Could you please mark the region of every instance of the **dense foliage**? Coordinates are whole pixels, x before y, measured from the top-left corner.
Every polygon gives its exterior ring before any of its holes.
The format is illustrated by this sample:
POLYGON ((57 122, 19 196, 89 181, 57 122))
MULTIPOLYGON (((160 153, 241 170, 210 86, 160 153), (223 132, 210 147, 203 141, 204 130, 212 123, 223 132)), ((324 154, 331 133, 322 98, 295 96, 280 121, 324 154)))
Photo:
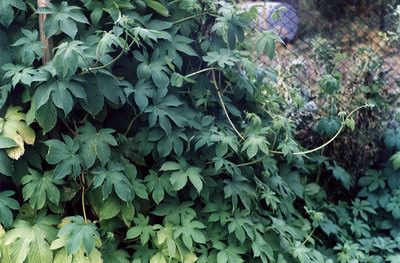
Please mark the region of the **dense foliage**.
MULTIPOLYGON (((49 6, 38 8, 33 0, 1 0, 0 5, 0 82, 1 86, 0 157, 0 263, 75 262, 149 262, 153 263, 180 262, 190 263, 283 262, 384 262, 398 262, 397 243, 399 183, 396 170, 400 167, 400 153, 395 153, 383 170, 370 170, 359 181, 361 192, 351 205, 333 200, 337 195, 327 193, 329 188, 348 193, 354 182, 352 176, 334 160, 315 153, 328 144, 304 151, 293 136, 295 125, 283 113, 286 102, 270 84, 276 79, 275 71, 267 67, 260 69, 252 62, 254 52, 272 57, 278 37, 269 32, 254 32, 251 26, 256 10, 242 11, 227 2, 185 0, 177 1, 137 0, 100 1, 94 0, 51 1, 49 6), (47 62, 40 37, 38 16, 45 14, 44 32, 54 46, 54 57, 47 62), (386 219, 380 226, 367 224, 369 219, 382 217, 381 209, 386 219), (366 261, 361 257, 380 255, 376 261, 366 261), (378 237, 389 231, 394 238, 378 237), (370 254, 365 251, 365 244, 371 245, 370 254), (326 177, 320 180, 322 171, 326 177)), ((347 127, 354 129, 353 115, 369 106, 365 100, 346 112, 332 112, 318 123, 317 130, 331 142, 347 127)), ((327 97, 334 96, 341 87, 336 77, 326 74, 320 84, 327 97)), ((386 146, 400 151, 399 131, 394 129, 387 133, 386 146)))

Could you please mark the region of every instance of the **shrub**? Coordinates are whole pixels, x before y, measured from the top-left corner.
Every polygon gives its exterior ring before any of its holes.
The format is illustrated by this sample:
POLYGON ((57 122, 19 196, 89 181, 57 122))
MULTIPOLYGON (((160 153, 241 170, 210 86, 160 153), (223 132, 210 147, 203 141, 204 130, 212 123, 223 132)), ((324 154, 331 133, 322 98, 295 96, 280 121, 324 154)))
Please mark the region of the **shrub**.
MULTIPOLYGON (((250 25, 256 10, 242 11, 225 2, 187 0, 166 2, 153 0, 81 1, 55 1, 38 9, 33 1, 7 0, 0 5, 0 62, 1 90, 0 149, 0 262, 149 262, 153 263, 176 262, 331 262, 328 247, 314 237, 327 219, 318 211, 326 196, 313 172, 324 163, 338 184, 349 190, 352 183, 351 175, 336 162, 319 156, 307 160, 302 156, 316 152, 325 145, 312 150, 303 150, 293 137, 294 124, 282 115, 284 101, 270 84, 274 76, 269 68, 258 69, 252 62, 253 49, 272 58, 277 37, 269 32, 256 33, 254 49, 248 40, 253 38, 250 25), (41 28, 50 41, 40 41, 41 28), (44 27, 40 27, 38 16, 45 16, 44 27)), ((324 128, 325 134, 337 137, 346 126, 355 126, 351 118, 354 111, 348 115, 340 115, 335 127, 336 133, 324 128)))

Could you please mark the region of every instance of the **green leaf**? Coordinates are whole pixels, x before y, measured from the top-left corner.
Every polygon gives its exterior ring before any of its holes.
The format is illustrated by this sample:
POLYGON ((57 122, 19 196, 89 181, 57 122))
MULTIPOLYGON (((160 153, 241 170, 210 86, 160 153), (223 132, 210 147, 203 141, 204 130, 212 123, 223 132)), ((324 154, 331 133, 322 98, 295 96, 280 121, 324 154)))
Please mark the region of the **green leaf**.
POLYGON ((393 166, 394 169, 397 170, 400 168, 400 151, 398 152, 397 152, 393 155, 391 156, 390 161, 392 162, 393 166))
POLYGON ((142 245, 146 245, 148 242, 150 238, 155 236, 155 232, 153 228, 153 226, 149 225, 149 217, 145 217, 141 214, 138 214, 138 217, 134 219, 135 226, 130 228, 127 233, 126 235, 126 239, 134 239, 140 237, 140 240, 142 245))
POLYGON ((67 175, 72 173, 75 178, 79 176, 81 172, 81 166, 83 163, 80 156, 77 153, 79 149, 79 144, 77 140, 73 140, 70 136, 63 136, 65 143, 58 140, 49 140, 44 143, 49 147, 47 152, 46 159, 48 163, 56 166, 53 172, 54 178, 55 180, 64 178, 67 175))
POLYGON ((182 224, 182 226, 177 227, 177 228, 174 233, 174 237, 176 238, 181 237, 184 244, 189 250, 193 250, 193 241, 199 244, 203 244, 207 241, 204 235, 200 229, 202 229, 206 228, 206 226, 200 222, 195 220, 191 220, 190 218, 184 218, 182 224))
POLYGON ((79 82, 71 80, 67 81, 63 80, 55 80, 51 81, 48 81, 37 88, 33 96, 32 101, 36 108, 36 111, 42 107, 51 100, 57 108, 62 109, 66 116, 72 110, 74 101, 73 100, 73 96, 80 99, 86 100, 87 96, 84 89, 79 82))
POLYGON ((208 52, 206 56, 203 56, 203 60, 208 63, 208 65, 218 64, 221 68, 225 68, 227 66, 234 66, 239 60, 232 51, 231 51, 227 49, 220 49, 219 52, 208 52))
POLYGON ((319 133, 328 137, 332 137, 337 133, 341 126, 340 120, 336 117, 324 117, 319 121, 317 126, 317 130, 319 133))
POLYGON ((123 45, 117 36, 111 31, 109 32, 103 32, 103 34, 97 46, 96 53, 96 57, 99 58, 104 55, 112 51, 114 51, 113 48, 113 46, 121 47, 122 49, 123 45))
POLYGON ((44 207, 46 201, 49 201, 55 205, 58 205, 60 200, 60 192, 56 184, 60 184, 60 181, 55 181, 51 172, 46 172, 42 175, 33 169, 29 169, 29 174, 22 178, 21 182, 24 186, 22 190, 22 193, 25 201, 29 200, 31 207, 35 209, 40 209, 44 207))
POLYGON ((14 18, 14 12, 13 7, 17 8, 17 9, 25 11, 26 9, 26 5, 24 1, 22 0, 1 0, 0 3, 0 24, 1 24, 6 27, 10 25, 14 18))
POLYGON ((98 131, 96 129, 92 124, 86 122, 85 126, 79 128, 79 132, 78 139, 81 144, 79 151, 79 155, 82 157, 84 164, 87 169, 93 166, 96 160, 96 158, 99 159, 102 166, 106 165, 110 158, 111 152, 110 146, 117 146, 117 142, 112 134, 115 131, 111 129, 102 129, 98 131))
POLYGON ((154 201, 158 204, 164 199, 165 193, 169 191, 172 187, 170 181, 168 177, 163 175, 159 177, 157 173, 155 171, 151 170, 150 169, 149 174, 144 179, 148 188, 152 193, 152 197, 154 201))
POLYGON ((340 89, 340 83, 338 79, 331 75, 327 74, 322 76, 319 84, 320 84, 321 89, 328 94, 333 94, 336 92, 340 89))
POLYGON ((53 263, 53 254, 48 243, 50 241, 54 238, 56 231, 54 227, 50 225, 51 220, 45 218, 39 222, 31 224, 23 220, 16 220, 13 225, 11 230, 7 231, 6 235, 4 236, 2 244, 7 248, 9 261, 15 263, 32 262, 53 263), (28 261, 24 260, 28 259, 28 261))
POLYGON ((398 151, 399 149, 400 151, 400 128, 399 130, 395 129, 388 129, 387 131, 386 129, 384 141, 385 141, 385 146, 388 148, 392 148, 396 147, 398 151))
POLYGON ((89 24, 88 20, 84 15, 79 7, 75 6, 68 6, 67 2, 64 1, 58 6, 51 3, 46 7, 41 7, 36 10, 36 13, 41 14, 46 14, 48 15, 45 21, 45 33, 48 38, 61 32, 63 32, 69 36, 74 39, 78 31, 77 23, 89 24))
POLYGON ((18 147, 18 144, 12 139, 7 137, 1 136, 0 137, 0 149, 6 149, 16 147, 18 147))
POLYGON ((275 43, 277 42, 281 42, 282 44, 282 41, 278 35, 271 31, 265 31, 258 34, 256 40, 256 48, 257 56, 259 56, 263 54, 267 55, 269 59, 273 59, 275 55, 275 43))
POLYGON ((19 208, 19 204, 15 199, 9 198, 16 193, 13 191, 2 191, 4 192, 0 192, 0 223, 7 227, 7 228, 11 226, 13 219, 13 215, 10 209, 14 210, 18 210, 19 208))
POLYGON ((74 216, 72 217, 67 217, 63 219, 64 224, 62 226, 57 235, 58 239, 53 242, 52 247, 56 242, 60 242, 60 238, 65 240, 65 248, 68 256, 78 252, 82 246, 84 253, 90 254, 96 248, 96 244, 100 243, 100 236, 95 225, 91 222, 87 222, 80 216, 74 216))
POLYGON ((11 160, 8 156, 5 151, 1 150, 0 151, 0 174, 2 174, 8 176, 12 176, 13 174, 13 164, 11 160))
POLYGON ((243 252, 245 252, 243 248, 239 247, 232 246, 228 246, 228 248, 221 250, 217 255, 217 262, 220 263, 240 263, 244 262, 244 261, 240 255, 245 253, 243 252))
POLYGON ((199 193, 201 192, 203 185, 203 183, 201 175, 202 169, 197 167, 189 167, 185 169, 179 164, 172 162, 166 162, 168 163, 164 163, 160 170, 165 171, 173 171, 170 176, 170 180, 172 187, 173 185, 173 190, 178 191, 182 189, 186 184, 189 179, 198 192, 199 193))
POLYGON ((38 41, 38 36, 39 34, 37 30, 30 31, 22 28, 21 30, 24 36, 24 37, 20 38, 14 43, 11 45, 14 47, 18 47, 18 54, 23 64, 27 66, 31 65, 35 60, 38 60, 42 58, 43 54, 43 50, 44 44, 43 46, 42 42, 38 41))
POLYGON ((328 168, 333 171, 333 174, 336 179, 339 180, 346 189, 349 190, 351 185, 352 185, 351 179, 351 175, 342 167, 338 165, 336 165, 333 167, 328 168))
POLYGON ((246 151, 248 158, 252 158, 257 155, 260 149, 264 154, 268 154, 268 144, 269 144, 265 137, 260 135, 251 135, 246 138, 246 139, 243 144, 243 146, 242 151, 246 151))
POLYGON ((102 246, 101 251, 101 255, 103 259, 103 262, 118 263, 132 263, 130 259, 130 254, 126 251, 122 249, 117 249, 117 244, 115 243, 107 242, 102 246))
POLYGON ((84 52, 85 50, 84 43, 80 41, 72 41, 70 42, 65 42, 59 45, 56 49, 57 51, 53 59, 53 65, 58 75, 62 78, 70 77, 76 72, 80 64, 84 64, 87 68, 86 61, 80 61, 85 57, 84 52))
POLYGON ((100 207, 99 212, 100 221, 110 219, 116 216, 120 213, 121 209, 121 207, 120 203, 118 199, 112 196, 108 198, 107 198, 102 206, 100 207))
POLYGON ((30 86, 33 82, 37 80, 35 77, 39 75, 37 71, 31 67, 27 67, 22 65, 6 64, 1 67, 1 69, 5 71, 4 78, 9 79, 11 79, 11 83, 13 87, 15 87, 20 83, 30 86))
POLYGON ((42 128, 43 133, 47 133, 48 132, 54 128, 57 122, 57 110, 55 106, 52 101, 49 100, 49 101, 45 103, 42 107, 38 108, 35 113, 35 119, 36 119, 38 123, 42 128))
POLYGON ((144 1, 148 7, 149 7, 161 15, 165 17, 167 17, 169 16, 169 12, 167 8, 162 4, 159 2, 155 0, 144 0, 144 1))
POLYGON ((132 186, 131 182, 129 180, 123 172, 126 169, 119 163, 115 162, 111 162, 107 165, 107 169, 100 167, 96 168, 91 172, 94 176, 93 181, 93 187, 96 188, 102 186, 103 199, 107 199, 111 192, 113 187, 118 197, 122 200, 126 202, 131 201, 133 197, 132 186))

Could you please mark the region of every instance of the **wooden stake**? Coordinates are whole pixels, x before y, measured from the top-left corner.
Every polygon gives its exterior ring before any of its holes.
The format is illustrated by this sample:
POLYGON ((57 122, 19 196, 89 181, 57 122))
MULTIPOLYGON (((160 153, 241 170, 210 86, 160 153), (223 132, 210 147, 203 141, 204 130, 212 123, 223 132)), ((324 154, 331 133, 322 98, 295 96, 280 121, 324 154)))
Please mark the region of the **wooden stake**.
MULTIPOLYGON (((40 41, 44 44, 43 51, 42 63, 45 64, 50 60, 52 59, 53 55, 52 48, 53 50, 53 43, 51 38, 47 38, 45 34, 44 27, 46 16, 46 14, 39 14, 39 25, 40 41)), ((51 0, 37 0, 38 7, 46 7, 49 5, 51 0)))

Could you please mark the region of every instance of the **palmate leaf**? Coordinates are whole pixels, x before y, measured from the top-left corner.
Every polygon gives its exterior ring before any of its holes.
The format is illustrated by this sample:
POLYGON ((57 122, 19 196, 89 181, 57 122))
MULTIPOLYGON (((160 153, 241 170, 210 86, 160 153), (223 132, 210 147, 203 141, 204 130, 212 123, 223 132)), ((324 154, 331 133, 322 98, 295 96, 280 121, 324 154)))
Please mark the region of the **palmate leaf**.
POLYGON ((14 263, 37 263, 35 262, 49 263, 53 263, 53 254, 48 243, 51 242, 55 236, 56 230, 52 225, 48 225, 54 220, 49 219, 45 219, 34 224, 31 224, 23 220, 16 220, 13 225, 11 230, 8 231, 5 235, 1 246, 4 246, 3 251, 7 251, 3 258, 8 258, 14 263))
POLYGON ((102 129, 98 131, 96 129, 92 124, 86 123, 85 125, 79 128, 79 134, 77 138, 81 142, 81 146, 79 150, 79 154, 82 158, 84 164, 87 169, 92 167, 97 159, 99 159, 102 166, 105 166, 108 161, 110 160, 111 150, 110 146, 117 146, 117 142, 112 134, 115 131, 111 129, 102 129))
POLYGON ((59 248, 64 246, 68 255, 72 255, 80 251, 82 247, 83 251, 89 255, 95 250, 95 247, 101 244, 100 236, 98 232, 97 228, 93 223, 89 222, 85 222, 84 218, 80 216, 75 216, 71 217, 67 217, 63 219, 62 226, 57 235, 57 239, 52 242, 52 248, 59 248))
POLYGON ((53 178, 53 172, 44 172, 43 175, 32 169, 29 169, 29 174, 22 178, 21 182, 24 186, 22 190, 22 193, 25 201, 29 200, 29 203, 32 208, 37 210, 43 208, 45 205, 46 201, 49 201, 55 205, 58 205, 60 200, 60 191, 56 185, 61 183, 61 181, 58 181, 53 178))
POLYGON ((70 77, 74 74, 78 68, 80 63, 87 67, 85 60, 81 60, 85 58, 84 52, 86 48, 83 42, 79 41, 72 41, 70 42, 65 42, 61 44, 56 48, 57 50, 53 60, 53 65, 58 75, 62 78, 70 77))
POLYGON ((176 199, 172 199, 173 201, 169 200, 171 201, 164 202, 158 205, 152 213, 153 214, 157 216, 164 217, 164 221, 167 222, 171 223, 175 225, 180 225, 185 220, 190 220, 195 219, 196 215, 196 211, 192 208, 194 204, 192 203, 194 202, 185 202, 179 203, 176 199))
POLYGON ((249 135, 251 136, 247 137, 243 145, 242 151, 246 151, 247 154, 249 158, 252 158, 257 155, 260 149, 264 154, 268 154, 268 142, 265 137, 264 137, 260 135, 249 135))
MULTIPOLYGON (((193 41, 192 39, 176 34, 171 39, 167 40, 160 41, 158 45, 158 49, 160 50, 160 55, 164 55, 170 57, 171 57, 173 63, 180 69, 181 69, 183 65, 183 61, 182 56, 177 52, 180 52, 189 56, 199 56, 196 52, 190 45, 193 41)), ((171 84, 177 86, 172 83, 178 81, 176 80, 183 81, 184 79, 182 75, 179 79, 176 75, 171 77, 176 79, 175 80, 171 79, 171 84)))
POLYGON ((121 249, 117 249, 117 244, 115 243, 107 242, 102 246, 101 250, 101 254, 103 258, 104 262, 117 263, 131 263, 129 253, 126 251, 121 249))
POLYGON ((256 192, 252 185, 249 184, 247 179, 244 177, 239 175, 235 175, 232 181, 227 179, 223 181, 225 182, 224 190, 225 198, 232 198, 232 204, 233 204, 232 208, 233 212, 238 206, 238 199, 242 202, 246 209, 250 209, 252 200, 256 197, 256 192))
POLYGON ((24 37, 20 38, 14 43, 11 45, 19 48, 18 51, 19 56, 23 64, 27 66, 31 65, 36 59, 40 59, 42 57, 43 53, 43 49, 44 45, 39 41, 38 40, 38 36, 39 34, 37 30, 30 31, 22 28, 21 30, 24 36, 24 37))
POLYGON ((189 218, 184 218, 182 222, 181 223, 182 225, 177 227, 174 233, 174 238, 179 238, 180 236, 185 246, 190 250, 192 250, 193 246, 193 242, 200 244, 205 244, 206 240, 205 236, 201 230, 202 229, 206 228, 206 226, 200 222, 196 220, 193 220, 189 218))
POLYGON ((32 68, 33 67, 26 67, 22 65, 6 64, 1 67, 5 72, 4 77, 4 78, 9 79, 11 79, 12 87, 16 87, 18 83, 21 83, 30 86, 33 81, 37 80, 41 80, 43 79, 39 78, 36 77, 40 77, 37 70, 32 68))
POLYGON ((103 32, 103 34, 97 46, 96 53, 96 57, 99 58, 104 55, 112 51, 113 51, 113 46, 119 47, 123 47, 123 45, 117 36, 111 31, 109 32, 103 32))
POLYGON ((352 185, 352 179, 350 174, 342 167, 338 165, 335 165, 335 166, 328 168, 333 171, 333 174, 336 179, 339 180, 346 189, 349 190, 352 185))
POLYGON ((147 80, 151 78, 154 83, 156 87, 163 89, 163 92, 167 88, 170 82, 168 75, 167 75, 170 71, 166 65, 167 64, 166 59, 158 56, 158 52, 154 53, 149 61, 147 52, 143 52, 143 54, 135 50, 134 55, 135 59, 141 62, 137 69, 137 74, 139 78, 147 80))
POLYGON ((134 101, 138 107, 141 112, 143 112, 147 107, 149 103, 149 99, 147 98, 151 98, 153 96, 153 92, 155 91, 154 87, 148 82, 142 79, 136 83, 136 84, 134 88, 133 87, 129 87, 124 90, 126 94, 129 97, 133 92, 134 100, 134 101))
MULTIPOLYGON (((82 249, 72 255, 68 255, 68 254, 65 248, 60 248, 56 254, 55 254, 53 263, 102 263, 104 262, 102 256, 101 252, 97 249, 95 248, 89 255, 82 249)), ((53 242, 51 248, 53 250, 57 248, 53 244, 57 244, 53 242)), ((111 261, 104 261, 107 262, 113 262, 111 261)), ((56 243, 60 243, 62 242, 58 242, 56 243)))
POLYGON ((77 153, 79 149, 79 142, 75 140, 68 136, 63 136, 65 143, 58 140, 49 140, 44 143, 49 147, 47 152, 46 159, 48 163, 56 166, 53 172, 54 178, 55 180, 64 178, 66 175, 71 174, 75 177, 79 176, 81 172, 81 167, 83 164, 81 157, 77 153))
POLYGON ((164 199, 165 193, 165 192, 170 193, 172 187, 168 176, 164 175, 158 176, 158 175, 155 171, 151 170, 150 170, 148 175, 146 176, 144 180, 148 189, 152 193, 152 197, 154 201, 158 204, 164 199))
POLYGON ((31 110, 35 110, 35 117, 44 130, 47 131, 54 127, 47 127, 47 125, 43 125, 39 120, 43 119, 42 118, 40 109, 44 108, 47 110, 42 113, 49 114, 57 115, 57 112, 54 106, 58 108, 63 110, 66 116, 72 109, 74 102, 74 97, 79 99, 86 100, 87 96, 85 91, 83 87, 80 82, 72 80, 68 80, 53 79, 55 80, 48 81, 39 86, 36 90, 32 98, 33 106, 36 106, 31 110))
POLYGON ((26 10, 26 5, 24 1, 22 0, 4 0, 0 1, 0 22, 3 26, 7 27, 10 25, 14 18, 14 11, 13 7, 24 11, 26 10))
MULTIPOLYGON (((25 150, 24 143, 26 144, 33 145, 35 141, 36 136, 34 130, 27 125, 25 121, 27 114, 20 112, 23 108, 16 106, 8 108, 4 118, 0 118, 0 135, 6 138, 13 140, 18 146, 11 146, 9 139, 8 143, 11 147, 7 151, 8 156, 13 159, 18 159, 24 154, 25 150)), ((6 143, 4 139, 2 143, 6 143)))
POLYGON ((188 180, 190 181, 199 193, 200 193, 203 187, 203 180, 201 175, 202 169, 198 167, 185 167, 178 163, 174 162, 166 162, 161 166, 160 171, 171 171, 170 177, 170 181, 174 191, 178 191, 182 189, 186 185, 188 180))
POLYGON ((106 99, 114 105, 118 105, 120 102, 120 98, 122 95, 122 91, 119 87, 119 83, 115 76, 104 70, 100 70, 93 74, 86 74, 84 77, 85 82, 83 84, 87 96, 86 100, 84 99, 80 99, 80 103, 83 108, 92 115, 96 115, 103 109, 105 100, 106 99))
POLYGON ((393 155, 391 156, 390 161, 392 162, 393 166, 394 169, 397 170, 400 168, 400 151, 397 152, 393 155))
POLYGON ((206 56, 203 56, 203 60, 209 64, 209 65, 213 65, 216 64, 222 68, 224 68, 230 66, 234 66, 239 60, 232 51, 231 51, 227 49, 222 49, 218 52, 208 52, 206 56))
POLYGON ((0 192, 0 223, 6 227, 8 227, 7 228, 11 226, 13 220, 13 216, 11 210, 15 210, 19 209, 19 203, 14 199, 10 198, 10 196, 14 195, 15 191, 2 191, 4 192, 0 192))
POLYGON ((284 43, 278 35, 271 31, 265 31, 258 34, 258 35, 256 39, 256 51, 258 56, 265 54, 267 55, 269 59, 273 59, 275 55, 275 43, 278 42, 284 43))
POLYGON ((339 118, 335 117, 324 117, 319 121, 317 127, 317 131, 322 135, 324 135, 328 137, 332 137, 337 133, 341 126, 341 124, 339 118))
POLYGON ((394 147, 398 150, 400 150, 400 129, 389 129, 385 132, 385 136, 384 140, 386 147, 390 148, 394 148, 394 147))
POLYGON ((217 255, 217 262, 220 263, 243 263, 244 261, 240 255, 245 253, 245 249, 241 247, 231 246, 231 245, 226 248, 222 249, 221 250, 217 255))
POLYGON ((47 7, 41 7, 36 10, 36 13, 41 14, 49 14, 45 22, 45 33, 48 38, 61 32, 63 32, 69 36, 74 39, 78 31, 76 23, 90 24, 87 19, 82 12, 80 7, 74 6, 68 6, 67 2, 63 1, 59 6, 50 3, 47 7))
POLYGON ((150 237, 154 237, 155 236, 155 232, 152 225, 149 225, 149 217, 145 217, 141 214, 138 214, 138 217, 134 219, 135 226, 131 227, 128 231, 126 235, 126 239, 134 239, 140 237, 141 244, 144 246, 149 241, 150 237))
POLYGON ((158 121, 160 127, 165 131, 167 135, 171 135, 172 127, 171 120, 179 127, 183 127, 186 123, 184 115, 176 108, 183 104, 176 96, 172 95, 167 95, 159 89, 154 100, 154 104, 147 107, 144 113, 149 113, 149 124, 152 128, 158 121))
POLYGON ((93 182, 93 187, 96 188, 102 186, 103 199, 107 199, 111 193, 113 188, 117 195, 120 199, 126 202, 131 201, 133 197, 132 184, 124 173, 125 168, 122 164, 117 162, 112 161, 108 163, 107 168, 100 167, 93 169, 92 174, 94 175, 93 182))

